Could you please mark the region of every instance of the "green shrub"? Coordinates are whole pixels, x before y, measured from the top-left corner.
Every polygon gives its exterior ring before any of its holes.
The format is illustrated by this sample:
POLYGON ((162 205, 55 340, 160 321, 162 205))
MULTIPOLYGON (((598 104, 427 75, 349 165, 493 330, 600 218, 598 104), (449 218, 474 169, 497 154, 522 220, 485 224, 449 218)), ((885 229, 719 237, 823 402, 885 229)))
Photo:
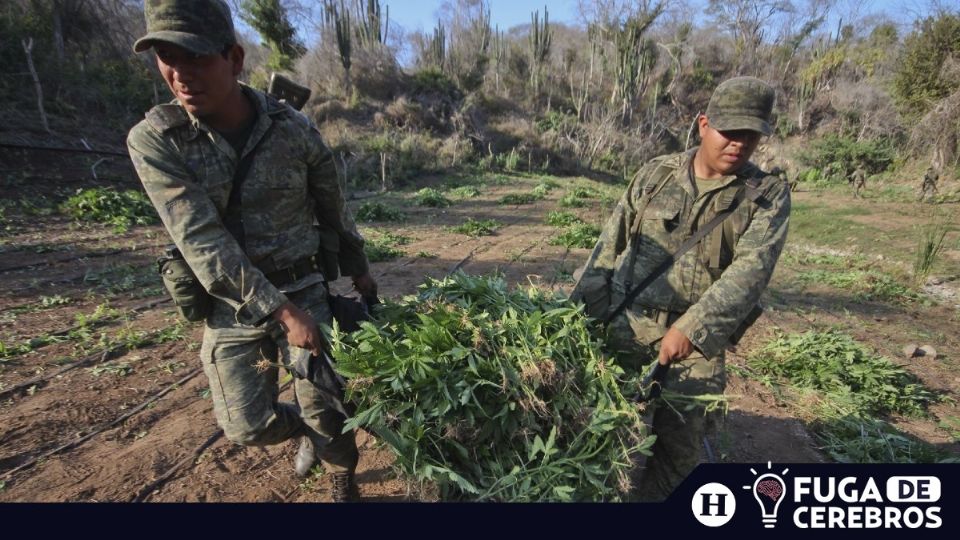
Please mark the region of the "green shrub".
POLYGON ((565 208, 582 208, 588 205, 587 201, 583 199, 578 197, 571 193, 566 195, 560 199, 559 206, 565 208))
POLYGON ((851 137, 845 137, 831 134, 808 144, 809 148, 799 153, 800 160, 808 165, 821 170, 821 177, 826 169, 832 169, 834 173, 829 180, 834 181, 846 181, 853 173, 859 165, 864 166, 868 174, 877 174, 885 171, 892 166, 896 157, 896 152, 892 143, 888 140, 878 139, 858 141, 851 137))
POLYGON ((538 184, 532 191, 533 194, 539 198, 545 198, 551 191, 560 186, 557 182, 550 180, 546 180, 538 184))
POLYGON ((488 236, 493 235, 498 228, 503 225, 499 222, 493 219, 485 220, 475 220, 469 217, 466 222, 449 230, 455 233, 464 234, 473 237, 488 236))
POLYGON ((540 197, 532 193, 526 193, 522 194, 509 194, 503 197, 499 200, 498 204, 503 205, 528 205, 540 200, 540 197))
POLYGON ((749 370, 739 371, 775 387, 778 394, 807 422, 821 449, 836 461, 847 463, 929 463, 955 460, 931 445, 900 432, 882 417, 893 413, 924 417, 930 405, 944 398, 925 388, 919 379, 895 363, 866 349, 847 335, 834 330, 807 332, 803 334, 781 334, 748 359, 749 370))
POLYGON ((448 199, 439 191, 433 188, 424 188, 416 193, 415 200, 417 205, 423 207, 441 208, 451 206, 452 202, 448 199))
POLYGON ((582 223, 581 219, 572 213, 563 211, 553 211, 548 213, 546 220, 546 224, 556 227, 566 227, 577 224, 582 223))
POLYGON ((818 186, 827 184, 821 181, 825 178, 823 178, 821 170, 816 168, 811 168, 809 169, 805 169, 798 173, 797 181, 818 186))
POLYGON ((780 335, 751 357, 748 366, 761 374, 781 379, 797 387, 817 390, 841 402, 850 403, 858 413, 869 414, 899 413, 922 416, 930 403, 937 401, 937 397, 923 386, 917 378, 885 357, 879 356, 860 345, 849 336, 833 330, 822 332, 809 331, 803 334, 780 335))
POLYGON ((364 251, 369 262, 373 263, 390 261, 406 255, 404 251, 398 248, 392 243, 379 238, 367 238, 364 247, 364 251))
POLYGON ((461 98, 461 92, 455 83, 448 76, 438 69, 432 68, 428 68, 415 72, 412 78, 412 83, 414 94, 426 94, 433 93, 443 95, 455 100, 461 98))
POLYGON ((943 75, 943 65, 950 56, 957 58, 960 53, 960 14, 944 13, 935 18, 930 17, 920 22, 916 31, 905 39, 900 60, 896 65, 896 72, 893 83, 894 94, 899 104, 910 114, 920 115, 928 111, 936 103, 956 91, 958 87, 957 78, 943 75))
POLYGON ((149 199, 141 192, 132 190, 118 191, 107 188, 93 188, 81 190, 62 204, 61 208, 62 212, 77 219, 111 224, 117 232, 125 232, 132 226, 154 224, 160 222, 155 210, 149 199))
POLYGON ((367 223, 374 222, 399 222, 405 220, 406 216, 401 210, 391 207, 379 202, 368 202, 361 205, 356 214, 356 219, 361 222, 367 223))
POLYGON ((573 248, 582 248, 589 249, 594 247, 598 240, 600 235, 600 228, 590 224, 579 223, 571 226, 565 230, 559 235, 551 240, 549 244, 573 248))
POLYGON ((800 282, 811 283, 822 283, 834 287, 853 291, 859 300, 869 300, 899 302, 917 300, 921 297, 908 287, 890 275, 874 269, 859 269, 837 270, 838 269, 823 270, 819 269, 800 272, 797 277, 800 282))
POLYGON ((541 134, 550 131, 554 131, 564 133, 579 130, 579 122, 575 115, 569 114, 556 110, 552 110, 536 120, 534 124, 536 131, 541 134))
POLYGON ((483 192, 476 186, 461 186, 449 190, 448 193, 452 196, 460 198, 474 198, 480 196, 483 192))

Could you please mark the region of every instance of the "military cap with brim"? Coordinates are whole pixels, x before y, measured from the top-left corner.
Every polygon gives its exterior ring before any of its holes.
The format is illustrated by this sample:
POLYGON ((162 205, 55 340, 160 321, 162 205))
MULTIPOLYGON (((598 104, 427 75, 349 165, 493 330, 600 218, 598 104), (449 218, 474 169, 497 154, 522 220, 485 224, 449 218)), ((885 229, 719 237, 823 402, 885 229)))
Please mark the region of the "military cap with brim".
POLYGON ((222 0, 147 0, 144 6, 147 34, 135 42, 134 51, 140 53, 150 48, 157 42, 167 42, 184 48, 196 54, 207 55, 220 53, 225 47, 237 43, 229 6, 222 0))
POLYGON ((711 126, 718 131, 750 130, 768 135, 772 133, 770 122, 775 96, 772 87, 762 80, 752 77, 737 77, 723 82, 715 89, 705 113, 711 126))

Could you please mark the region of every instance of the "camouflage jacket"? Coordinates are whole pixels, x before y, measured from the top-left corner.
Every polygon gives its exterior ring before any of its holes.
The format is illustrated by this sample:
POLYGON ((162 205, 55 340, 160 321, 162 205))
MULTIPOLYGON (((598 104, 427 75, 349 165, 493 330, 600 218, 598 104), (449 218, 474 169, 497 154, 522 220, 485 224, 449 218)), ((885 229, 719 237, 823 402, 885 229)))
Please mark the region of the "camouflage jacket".
MULTIPOLYGON (((128 133, 128 149, 137 172, 166 229, 203 286, 213 296, 234 307, 238 324, 256 325, 287 301, 285 294, 266 279, 265 274, 290 267, 294 263, 317 254, 323 236, 323 249, 339 252, 339 264, 342 274, 356 276, 368 272, 368 263, 363 250, 363 240, 344 201, 332 154, 305 116, 257 91, 243 87, 259 113, 242 155, 255 148, 254 158, 242 187, 240 204, 246 244, 242 247, 222 224, 240 158, 226 139, 175 103, 156 106, 128 133)), ((323 278, 317 274, 283 289, 289 293, 317 282, 323 278)))
POLYGON ((647 276, 701 226, 732 204, 740 191, 745 189, 746 178, 755 178, 761 196, 758 201, 744 200, 726 220, 641 293, 621 318, 627 318, 635 342, 652 345, 672 326, 678 328, 707 358, 720 356, 731 336, 755 306, 769 281, 786 239, 790 209, 790 196, 787 184, 749 164, 737 175, 725 176, 708 190, 700 194, 689 173, 695 151, 659 157, 644 166, 633 179, 607 223, 572 294, 574 300, 584 300, 590 315, 600 318, 620 304, 632 288, 647 276))

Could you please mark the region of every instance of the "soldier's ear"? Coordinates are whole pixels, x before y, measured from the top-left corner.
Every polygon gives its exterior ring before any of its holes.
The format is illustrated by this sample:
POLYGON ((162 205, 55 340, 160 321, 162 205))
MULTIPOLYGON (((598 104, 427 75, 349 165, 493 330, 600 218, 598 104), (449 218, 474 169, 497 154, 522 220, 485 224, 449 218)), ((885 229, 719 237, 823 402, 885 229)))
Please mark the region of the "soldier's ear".
POLYGON ((234 77, 238 77, 242 71, 245 57, 245 52, 242 46, 236 43, 232 48, 229 54, 228 58, 232 65, 232 70, 234 77))
POLYGON ((703 140, 705 136, 707 128, 709 127, 709 121, 706 115, 702 114, 697 118, 698 129, 701 140, 703 140))

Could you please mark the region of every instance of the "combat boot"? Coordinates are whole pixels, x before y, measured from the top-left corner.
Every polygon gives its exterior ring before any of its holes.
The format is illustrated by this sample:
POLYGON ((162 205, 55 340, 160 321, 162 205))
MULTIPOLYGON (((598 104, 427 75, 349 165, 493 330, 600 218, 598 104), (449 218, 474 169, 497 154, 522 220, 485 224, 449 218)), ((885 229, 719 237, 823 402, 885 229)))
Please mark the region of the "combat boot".
POLYGON ((300 445, 295 458, 295 473, 300 478, 305 478, 310 475, 311 470, 321 461, 317 455, 316 448, 312 440, 307 436, 302 436, 300 445))
POLYGON ((354 481, 354 472, 337 472, 332 474, 331 478, 332 482, 332 496, 333 502, 360 502, 360 496, 359 491, 354 481))

